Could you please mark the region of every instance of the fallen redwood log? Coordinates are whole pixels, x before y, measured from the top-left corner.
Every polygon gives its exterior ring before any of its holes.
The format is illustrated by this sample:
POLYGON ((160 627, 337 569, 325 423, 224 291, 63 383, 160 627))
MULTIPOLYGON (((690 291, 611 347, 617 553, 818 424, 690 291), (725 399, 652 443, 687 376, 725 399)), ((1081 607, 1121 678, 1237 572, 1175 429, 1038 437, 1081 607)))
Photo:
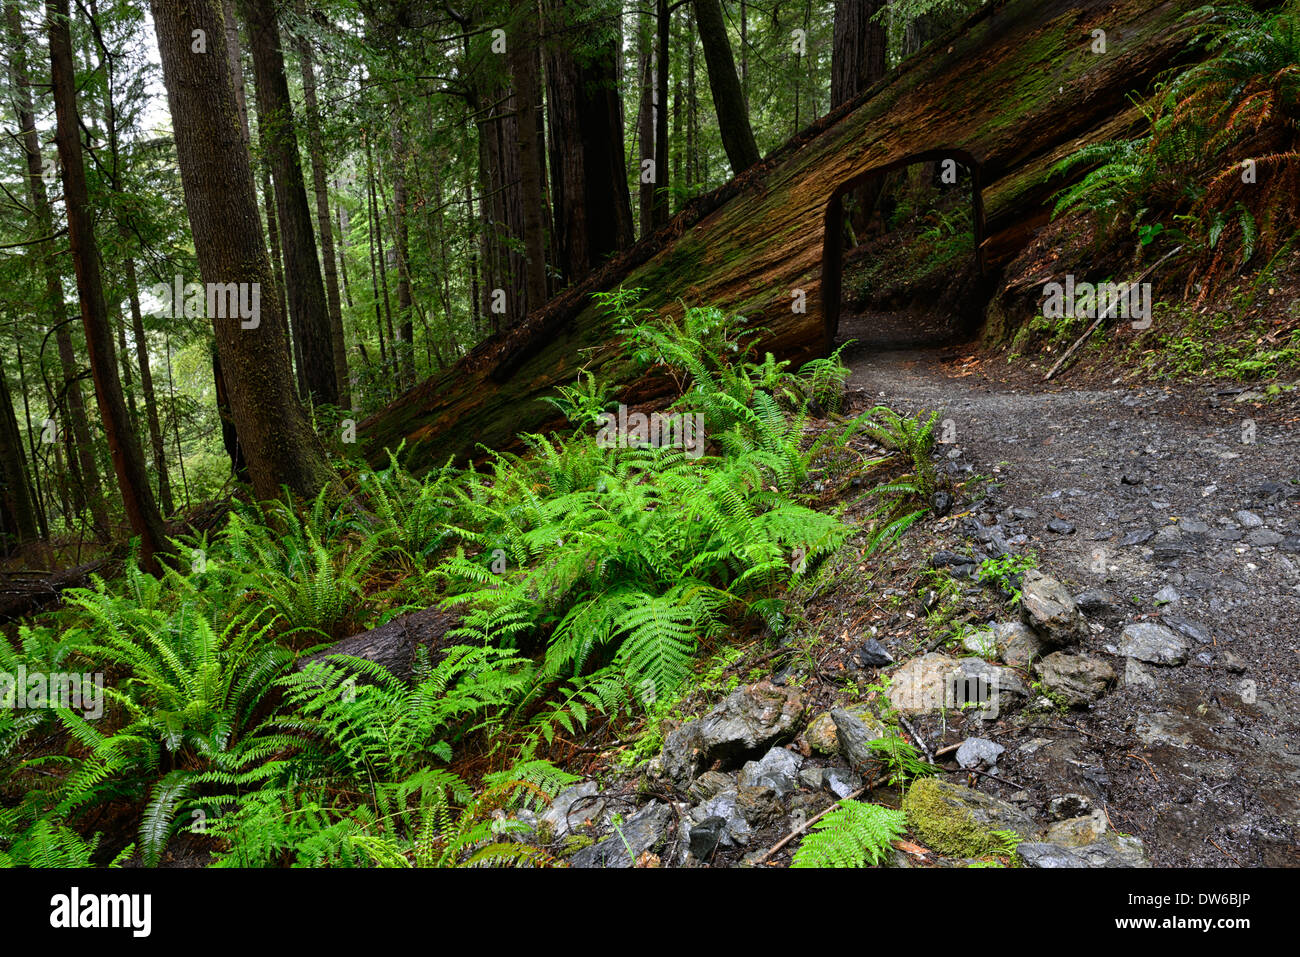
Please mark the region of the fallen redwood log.
POLYGON ((976 237, 984 274, 1019 251, 1048 216, 1050 195, 1064 184, 1048 182, 1051 164, 1081 145, 1124 133, 1139 119, 1127 97, 1169 67, 1193 55, 1178 21, 1204 0, 1010 0, 990 4, 851 102, 815 123, 777 151, 717 190, 698 198, 662 228, 532 314, 512 332, 487 340, 454 366, 427 380, 360 425, 364 455, 381 465, 385 450, 406 441, 406 463, 415 470, 475 455, 477 447, 508 448, 521 431, 545 431, 562 423, 541 397, 572 381, 580 367, 625 388, 619 398, 632 405, 667 393, 664 380, 640 380, 622 361, 613 320, 591 299, 594 292, 621 287, 646 289, 642 304, 662 313, 679 313, 682 303, 719 305, 763 329, 760 348, 797 361, 825 352, 835 335, 840 298, 842 196, 868 179, 916 161, 954 159, 971 168, 974 181, 976 237), (1094 52, 1096 30, 1105 31, 1105 52, 1094 52))

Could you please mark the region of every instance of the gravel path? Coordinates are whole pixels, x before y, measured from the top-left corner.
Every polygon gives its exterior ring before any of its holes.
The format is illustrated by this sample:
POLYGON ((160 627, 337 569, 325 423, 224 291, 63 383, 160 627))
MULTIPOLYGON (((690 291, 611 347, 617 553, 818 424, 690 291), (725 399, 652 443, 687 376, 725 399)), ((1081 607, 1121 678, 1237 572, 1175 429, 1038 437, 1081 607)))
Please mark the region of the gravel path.
POLYGON ((1104 804, 1114 827, 1142 838, 1156 866, 1300 866, 1300 461, 1299 409, 1292 397, 1268 404, 1242 400, 1241 385, 1208 384, 1074 390, 1066 379, 1045 387, 1000 363, 980 363, 969 348, 871 353, 860 347, 846 359, 855 371, 849 385, 905 410, 939 409, 951 442, 937 447, 953 464, 996 479, 992 502, 969 522, 1038 552, 1040 568, 1079 591, 1100 589, 1109 597, 1089 612, 1094 631, 1084 650, 1109 660, 1120 678, 1115 688, 1074 721, 1075 733, 1045 732, 1025 719, 1007 730, 1010 775, 1020 783, 1089 791, 1104 804), (1122 627, 1140 621, 1163 622, 1187 642, 1187 662, 1176 666, 1132 663, 1117 652, 1122 627))

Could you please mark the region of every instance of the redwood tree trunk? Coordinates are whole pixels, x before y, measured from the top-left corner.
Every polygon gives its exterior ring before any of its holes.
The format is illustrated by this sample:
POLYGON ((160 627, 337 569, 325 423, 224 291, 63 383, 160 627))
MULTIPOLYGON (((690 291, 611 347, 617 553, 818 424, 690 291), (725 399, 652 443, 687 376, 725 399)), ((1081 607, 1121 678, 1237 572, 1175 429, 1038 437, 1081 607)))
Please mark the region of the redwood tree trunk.
POLYGON ((282 244, 285 257, 285 279, 289 313, 293 326, 296 350, 302 364, 302 378, 312 402, 338 405, 339 397, 328 308, 299 155, 299 151, 273 0, 241 0, 248 31, 253 63, 260 124, 265 124, 264 144, 271 165, 282 244))
POLYGON ((147 479, 143 455, 131 426, 118 377, 112 330, 100 272, 100 262, 91 215, 80 139, 67 0, 47 0, 52 82, 57 120, 56 141, 61 162, 70 242, 92 370, 102 419, 129 524, 141 541, 141 561, 146 570, 157 570, 155 555, 172 551, 147 479))
MULTIPOLYGON (((232 80, 225 57, 220 0, 191 0, 183 6, 171 0, 150 0, 175 134, 177 154, 197 257, 205 282, 255 283, 254 289, 271 289, 271 271, 263 236, 249 155, 243 147, 232 80), (191 54, 191 30, 203 29, 208 37, 209 55, 191 54)), ((279 498, 282 485, 300 497, 312 497, 331 477, 324 450, 294 392, 285 339, 285 322, 274 297, 262 297, 257 325, 249 329, 241 319, 213 319, 217 349, 233 418, 255 493, 262 499, 279 498)))
POLYGON ((629 246, 634 236, 625 158, 622 116, 616 83, 617 48, 612 41, 595 48, 579 47, 582 5, 575 0, 548 0, 548 33, 559 36, 547 52, 547 99, 550 130, 550 170, 557 239, 557 267, 565 284, 582 279, 611 254, 629 246))
POLYGON ((512 0, 512 25, 514 35, 509 38, 509 57, 518 119, 516 147, 519 159, 524 241, 526 262, 525 269, 526 312, 539 308, 547 301, 545 246, 545 219, 542 163, 540 145, 540 104, 538 95, 536 38, 537 22, 533 0, 512 0))

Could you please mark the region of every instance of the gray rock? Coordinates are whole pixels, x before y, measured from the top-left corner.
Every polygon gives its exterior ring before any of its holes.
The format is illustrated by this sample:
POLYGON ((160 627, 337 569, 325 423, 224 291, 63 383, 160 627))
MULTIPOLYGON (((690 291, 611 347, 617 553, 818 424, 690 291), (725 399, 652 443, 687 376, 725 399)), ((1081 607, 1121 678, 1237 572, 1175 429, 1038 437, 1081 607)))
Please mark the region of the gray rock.
POLYGON ((1086 614, 1094 616, 1104 615, 1113 612, 1117 607, 1117 602, 1111 594, 1103 589, 1097 588, 1089 588, 1075 596, 1076 605, 1086 614))
POLYGON ((724 847, 747 845, 752 835, 752 830, 737 805, 739 794, 738 790, 733 789, 721 793, 692 809, 688 813, 689 818, 693 823, 700 823, 712 817, 720 817, 725 823, 721 842, 724 847))
POLYGON ((736 775, 718 771, 706 771, 693 781, 686 791, 687 797, 693 802, 705 801, 726 790, 737 788, 736 775))
POLYGON ((783 807, 779 796, 774 789, 764 786, 753 787, 741 786, 738 791, 736 808, 752 828, 766 827, 776 821, 783 814, 783 807))
POLYGON ((621 832, 575 853, 570 860, 571 866, 577 868, 607 867, 614 868, 632 867, 637 859, 645 852, 657 850, 666 842, 668 828, 675 818, 671 806, 661 802, 652 802, 627 819, 619 828, 621 832))
POLYGON ((840 709, 830 711, 837 730, 840 751, 854 770, 869 769, 873 770, 882 764, 880 757, 868 747, 868 742, 884 737, 883 728, 870 726, 848 711, 840 709))
POLYGON ((815 791, 819 791, 823 788, 825 781, 826 769, 818 767, 813 768, 806 768, 800 771, 799 777, 802 786, 815 791))
POLYGON ((1166 525, 1157 530, 1150 541, 1152 547, 1158 560, 1173 558, 1183 553, 1187 547, 1182 530, 1177 525, 1166 525))
POLYGON ((1054 518, 1047 523, 1046 529, 1054 534, 1065 535, 1069 535, 1074 534, 1076 530, 1075 526, 1070 523, 1063 520, 1054 518))
POLYGON ((1154 622, 1140 622, 1126 626, 1121 633, 1120 654, 1153 664, 1166 665, 1179 665, 1186 661, 1189 649, 1187 640, 1167 626, 1154 622))
POLYGON ((892 663, 894 660, 887 650, 875 637, 866 640, 853 650, 852 654, 866 666, 879 668, 892 663))
POLYGON ((864 782, 860 776, 847 769, 837 767, 826 769, 823 781, 824 787, 842 800, 861 788, 864 782))
POLYGON ((1070 708, 1082 708, 1103 694, 1115 679, 1115 674, 1110 665, 1098 658, 1086 655, 1073 655, 1062 652, 1056 652, 1044 658, 1036 664, 1035 669, 1044 687, 1053 698, 1061 701, 1070 708))
POLYGON ((539 818, 542 823, 549 825, 555 838, 563 838, 588 822, 602 824, 606 823, 610 812, 606 801, 598 797, 599 789, 596 781, 592 780, 568 788, 557 794, 550 806, 539 818))
POLYGON ((1144 545, 1154 537, 1154 532, 1147 530, 1135 530, 1127 533, 1122 537, 1119 543, 1122 546, 1133 546, 1144 545))
POLYGON ((1172 586, 1165 586, 1156 593, 1153 600, 1156 605, 1160 605, 1171 604, 1179 601, 1181 597, 1176 589, 1172 586))
POLYGON ((1280 533, 1270 529, 1264 528, 1258 528, 1248 533, 1245 539, 1249 545, 1259 547, 1263 547, 1276 545, 1284 540, 1284 536, 1280 533))
POLYGON ((1202 625, 1179 618, 1164 616, 1164 622, 1185 637, 1201 644, 1212 644, 1212 638, 1207 629, 1202 625))
POLYGON ((1021 608, 1025 622, 1051 645, 1066 645, 1088 635, 1087 621, 1079 610, 1072 596, 1060 582, 1031 568, 1025 572, 1021 593, 1021 608))
POLYGON ((721 841, 726 832, 726 820, 719 816, 712 816, 689 828, 689 845, 692 856, 701 861, 707 861, 721 841))
POLYGON ((892 681, 887 693, 892 707, 906 714, 919 714, 942 708, 945 700, 945 687, 948 677, 957 671, 958 662, 953 658, 934 651, 923 656, 911 659, 891 674, 892 681))
POLYGON ((1258 528, 1264 525, 1263 519, 1254 513, 1246 510, 1241 510, 1234 513, 1233 517, 1235 521, 1245 529, 1253 529, 1258 528))
POLYGON ((1053 797, 1048 804, 1048 812, 1050 817, 1057 821, 1081 816, 1090 813, 1093 809, 1093 800, 1089 796, 1075 792, 1071 792, 1053 797))
POLYGON ((1155 684, 1154 678, 1149 670, 1135 658, 1128 658, 1125 665, 1124 684, 1131 687, 1154 688, 1155 684))
POLYGON ((798 788, 798 775, 803 759, 798 753, 782 748, 773 748, 759 760, 747 762, 740 771, 738 782, 740 787, 759 787, 763 786, 771 788, 781 797, 798 788))
POLYGON ((768 681, 735 690, 703 718, 686 724, 669 735, 663 747, 663 769, 674 781, 683 782, 693 778, 701 768, 716 761, 735 762, 763 753, 774 744, 791 737, 803 711, 803 700, 797 689, 775 687, 768 681))
POLYGON ((969 737, 962 742, 956 753, 956 760, 961 767, 968 769, 972 768, 989 771, 995 770, 997 761, 1000 756, 1005 750, 1003 746, 985 738, 969 737))

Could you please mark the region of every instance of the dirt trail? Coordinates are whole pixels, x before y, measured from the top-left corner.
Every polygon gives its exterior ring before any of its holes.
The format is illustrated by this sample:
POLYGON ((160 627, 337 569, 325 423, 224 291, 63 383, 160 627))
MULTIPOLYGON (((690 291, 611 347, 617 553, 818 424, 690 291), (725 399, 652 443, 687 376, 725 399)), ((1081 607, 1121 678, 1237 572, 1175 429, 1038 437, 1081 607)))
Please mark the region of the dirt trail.
POLYGON ((1067 583, 1075 593, 1102 588, 1111 600, 1089 612, 1094 631, 1084 650, 1109 660, 1120 679, 1087 713, 1046 724, 1012 716, 990 734, 1007 747, 1005 776, 1040 794, 1085 790, 1103 802, 1115 828, 1142 838, 1156 866, 1300 866, 1300 439, 1295 398, 1267 404, 1240 401, 1241 385, 1162 385, 1075 390, 1068 379, 1045 387, 1001 365, 976 362, 972 348, 872 353, 860 347, 845 359, 854 371, 850 385, 903 410, 938 409, 953 441, 937 447, 950 468, 993 477, 990 500, 963 521, 971 538, 1018 539, 1038 554, 1041 569, 1067 583), (1129 667, 1117 648, 1125 624, 1159 619, 1187 637, 1191 646, 1185 665, 1129 667), (1046 528, 1053 519, 1075 528, 1057 534, 1046 528))

